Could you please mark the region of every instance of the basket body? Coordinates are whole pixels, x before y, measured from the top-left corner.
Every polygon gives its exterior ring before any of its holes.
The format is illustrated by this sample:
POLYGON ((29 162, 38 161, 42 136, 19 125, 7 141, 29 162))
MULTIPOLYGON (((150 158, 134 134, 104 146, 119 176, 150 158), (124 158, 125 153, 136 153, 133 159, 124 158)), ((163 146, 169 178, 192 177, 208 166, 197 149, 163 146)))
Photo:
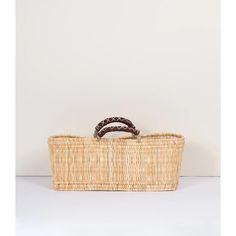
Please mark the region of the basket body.
POLYGON ((54 188, 57 190, 111 190, 134 191, 153 191, 176 190, 178 183, 184 143, 184 136, 173 134, 157 134, 155 135, 141 136, 141 139, 125 138, 114 138, 110 139, 106 138, 99 140, 95 138, 87 138, 72 136, 57 136, 49 137, 48 142, 49 146, 54 188))

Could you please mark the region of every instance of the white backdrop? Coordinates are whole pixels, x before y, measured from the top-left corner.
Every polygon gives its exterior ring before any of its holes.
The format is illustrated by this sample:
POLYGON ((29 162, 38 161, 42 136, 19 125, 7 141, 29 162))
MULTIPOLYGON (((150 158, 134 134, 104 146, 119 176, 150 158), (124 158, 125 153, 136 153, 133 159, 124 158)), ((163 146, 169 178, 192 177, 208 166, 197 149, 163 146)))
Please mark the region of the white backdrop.
POLYGON ((17 9, 16 98, 17 111, 16 123, 17 127, 16 166, 17 175, 50 175, 50 165, 47 144, 47 136, 57 134, 73 134, 92 136, 95 124, 109 116, 123 116, 131 119, 143 134, 158 132, 173 132, 185 134, 186 142, 181 175, 194 176, 219 176, 219 121, 220 117, 219 98, 219 0, 125 0, 121 1, 99 0, 16 0, 17 9))

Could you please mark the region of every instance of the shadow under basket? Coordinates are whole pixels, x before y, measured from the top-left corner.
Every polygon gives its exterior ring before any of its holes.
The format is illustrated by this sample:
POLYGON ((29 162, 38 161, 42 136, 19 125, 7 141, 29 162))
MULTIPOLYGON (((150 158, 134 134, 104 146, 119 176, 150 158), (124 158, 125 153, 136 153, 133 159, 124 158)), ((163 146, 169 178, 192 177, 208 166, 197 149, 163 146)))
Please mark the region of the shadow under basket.
POLYGON ((138 191, 165 191, 177 189, 181 165, 184 142, 184 137, 181 135, 165 133, 167 134, 157 134, 134 137, 112 138, 104 138, 100 139, 96 138, 72 136, 53 136, 48 139, 53 179, 53 185, 55 190, 87 190, 138 191))

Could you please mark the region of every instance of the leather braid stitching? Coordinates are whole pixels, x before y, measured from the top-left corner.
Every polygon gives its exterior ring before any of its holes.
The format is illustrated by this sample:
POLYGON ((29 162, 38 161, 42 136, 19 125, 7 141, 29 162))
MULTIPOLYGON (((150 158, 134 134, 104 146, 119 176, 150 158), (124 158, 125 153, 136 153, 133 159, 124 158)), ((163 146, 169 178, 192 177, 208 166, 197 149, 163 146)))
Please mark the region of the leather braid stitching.
POLYGON ((109 117, 111 118, 107 118, 100 122, 95 128, 95 129, 97 132, 106 125, 110 123, 117 122, 123 123, 127 125, 129 127, 135 129, 135 127, 131 121, 125 118, 121 117, 109 117))
POLYGON ((124 126, 109 126, 111 127, 106 127, 104 128, 99 132, 96 134, 100 137, 103 137, 105 134, 109 132, 120 131, 132 133, 133 135, 137 135, 141 132, 139 130, 132 128, 124 126))

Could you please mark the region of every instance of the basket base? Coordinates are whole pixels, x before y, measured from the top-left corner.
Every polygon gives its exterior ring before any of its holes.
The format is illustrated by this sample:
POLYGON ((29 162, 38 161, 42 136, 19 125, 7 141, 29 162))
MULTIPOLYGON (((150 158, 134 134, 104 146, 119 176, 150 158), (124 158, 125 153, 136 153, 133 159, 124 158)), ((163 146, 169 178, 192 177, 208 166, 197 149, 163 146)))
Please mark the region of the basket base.
POLYGON ((64 191, 141 191, 148 191, 152 192, 159 191, 174 191, 178 188, 178 183, 173 183, 149 184, 151 185, 143 184, 129 184, 109 183, 101 183, 103 184, 97 183, 54 183, 53 186, 55 190, 64 191))

